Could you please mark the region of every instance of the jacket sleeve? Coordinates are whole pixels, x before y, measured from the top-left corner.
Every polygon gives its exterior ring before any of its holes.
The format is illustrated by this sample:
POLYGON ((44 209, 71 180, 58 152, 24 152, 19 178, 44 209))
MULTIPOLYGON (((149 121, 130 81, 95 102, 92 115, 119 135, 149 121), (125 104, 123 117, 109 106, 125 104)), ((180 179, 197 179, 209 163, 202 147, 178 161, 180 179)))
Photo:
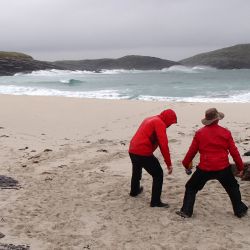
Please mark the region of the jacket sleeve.
POLYGON ((197 153, 199 148, 199 144, 198 142, 197 135, 196 133, 191 144, 187 153, 186 154, 185 158, 183 159, 182 163, 185 168, 189 168, 188 167, 190 163, 193 159, 197 153))
POLYGON ((158 124, 155 124, 155 128, 158 144, 160 148, 160 150, 164 158, 164 160, 166 164, 168 167, 172 166, 172 164, 169 149, 168 144, 168 140, 166 132, 166 126, 160 123, 156 123, 158 124))
POLYGON ((244 169, 244 165, 241 157, 238 150, 232 137, 231 133, 230 131, 229 142, 229 152, 233 159, 239 171, 242 171, 244 169))

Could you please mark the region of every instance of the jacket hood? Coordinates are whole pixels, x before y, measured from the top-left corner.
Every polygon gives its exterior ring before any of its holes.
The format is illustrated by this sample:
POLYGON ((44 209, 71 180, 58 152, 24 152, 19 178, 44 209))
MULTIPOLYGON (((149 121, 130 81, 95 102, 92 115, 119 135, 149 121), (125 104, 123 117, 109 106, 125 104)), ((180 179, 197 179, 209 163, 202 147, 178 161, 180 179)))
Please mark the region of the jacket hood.
POLYGON ((162 111, 159 116, 166 125, 168 127, 173 124, 176 123, 177 123, 177 117, 175 112, 171 109, 167 109, 167 110, 162 111))

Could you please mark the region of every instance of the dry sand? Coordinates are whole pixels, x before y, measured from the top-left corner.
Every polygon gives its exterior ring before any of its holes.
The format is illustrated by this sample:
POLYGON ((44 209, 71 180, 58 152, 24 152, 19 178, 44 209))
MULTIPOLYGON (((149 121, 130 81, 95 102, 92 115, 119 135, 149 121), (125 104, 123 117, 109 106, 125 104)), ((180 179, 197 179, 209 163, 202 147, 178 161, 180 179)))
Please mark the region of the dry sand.
MULTIPOLYGON (((216 107, 226 115, 221 124, 231 130, 241 154, 250 149, 249 139, 250 135, 250 104, 204 104, 99 100, 44 97, 12 96, 0 95, 0 175, 13 178, 18 181, 17 188, 0 188, 0 232, 6 236, 0 239, 0 244, 29 245, 33 250, 80 249, 163 249, 169 250, 222 249, 250 249, 250 224, 249 215, 241 219, 234 217, 229 199, 222 187, 215 181, 210 181, 198 195, 193 218, 189 219, 182 219, 175 214, 182 204, 185 183, 188 179, 180 163, 191 142, 194 131, 201 127, 200 120, 208 107, 216 107), (160 113, 165 108, 174 108, 178 117, 178 123, 167 130, 174 169, 173 175, 168 176, 165 171, 162 199, 170 204, 170 209, 149 207, 152 180, 150 176, 144 172, 142 182, 145 191, 137 198, 129 197, 131 165, 127 152, 129 141, 143 118, 160 113)), ((244 201, 250 205, 250 183, 239 180, 244 201)), ((156 154, 163 163, 161 154, 157 150, 156 154)))

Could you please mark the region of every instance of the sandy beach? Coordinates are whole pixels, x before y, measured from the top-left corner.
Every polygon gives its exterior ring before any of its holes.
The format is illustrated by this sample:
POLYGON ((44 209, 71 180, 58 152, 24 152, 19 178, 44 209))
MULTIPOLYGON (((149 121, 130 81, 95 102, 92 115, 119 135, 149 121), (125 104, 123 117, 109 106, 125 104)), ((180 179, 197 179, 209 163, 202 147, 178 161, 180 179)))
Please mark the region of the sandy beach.
MULTIPOLYGON (((190 144, 195 131, 202 126, 200 122, 207 108, 214 107, 226 114, 220 124, 231 130, 241 155, 250 149, 250 104, 175 103, 122 100, 102 100, 53 97, 37 97, 0 95, 0 178, 8 177, 19 182, 10 186, 1 184, 0 195, 0 232, 5 236, 0 239, 0 244, 27 245, 33 250, 110 249, 127 249, 204 250, 250 249, 250 239, 249 235, 250 225, 249 215, 241 219, 235 218, 228 196, 217 181, 210 181, 198 195, 195 207, 194 216, 190 219, 182 219, 175 214, 182 204, 185 184, 189 177, 185 174, 181 162, 190 144), (152 178, 144 171, 142 181, 144 192, 135 198, 129 196, 131 165, 127 151, 130 139, 143 119, 148 116, 155 115, 170 107, 176 111, 179 123, 170 127, 167 131, 174 170, 172 175, 168 176, 159 150, 155 151, 165 172, 162 199, 170 204, 170 209, 149 207, 152 178)), ((250 205, 250 182, 239 180, 243 201, 250 205)), ((243 157, 243 161, 249 161, 250 157, 243 157)), ((193 163, 199 162, 197 157, 193 163)))

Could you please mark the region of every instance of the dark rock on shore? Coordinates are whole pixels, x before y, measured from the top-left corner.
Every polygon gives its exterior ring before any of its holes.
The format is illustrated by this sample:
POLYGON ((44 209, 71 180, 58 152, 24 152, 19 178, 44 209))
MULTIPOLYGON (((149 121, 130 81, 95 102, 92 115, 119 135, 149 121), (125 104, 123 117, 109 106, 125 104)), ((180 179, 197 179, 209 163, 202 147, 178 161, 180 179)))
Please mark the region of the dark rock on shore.
POLYGON ((169 67, 175 65, 179 65, 179 63, 154 57, 144 56, 132 55, 128 55, 130 56, 126 56, 116 59, 110 59, 108 58, 104 59, 82 60, 69 60, 57 61, 53 62, 54 65, 72 70, 79 70, 96 71, 100 71, 104 69, 122 69, 129 70, 133 69, 140 70, 158 70, 169 67))
MULTIPOLYGON (((243 173, 242 180, 249 181, 250 181, 250 162, 245 162, 244 164, 244 168, 243 173)), ((235 176, 237 176, 238 172, 237 168, 235 164, 231 164, 232 171, 235 176)))
POLYGON ((18 189, 21 187, 18 185, 18 181, 10 177, 4 176, 5 175, 0 175, 0 188, 3 189, 18 189))
POLYGON ((190 66, 194 66, 201 65, 214 67, 220 69, 250 69, 250 44, 239 44, 241 45, 237 45, 205 53, 203 53, 178 61, 183 65, 190 66))
POLYGON ((46 62, 35 60, 30 56, 22 53, 10 52, 1 52, 0 50, 0 76, 9 75, 14 75, 14 74, 22 72, 22 73, 26 73, 38 70, 57 69, 64 69, 49 62, 46 62))
POLYGON ((250 151, 248 151, 244 153, 244 156, 250 156, 250 151))

